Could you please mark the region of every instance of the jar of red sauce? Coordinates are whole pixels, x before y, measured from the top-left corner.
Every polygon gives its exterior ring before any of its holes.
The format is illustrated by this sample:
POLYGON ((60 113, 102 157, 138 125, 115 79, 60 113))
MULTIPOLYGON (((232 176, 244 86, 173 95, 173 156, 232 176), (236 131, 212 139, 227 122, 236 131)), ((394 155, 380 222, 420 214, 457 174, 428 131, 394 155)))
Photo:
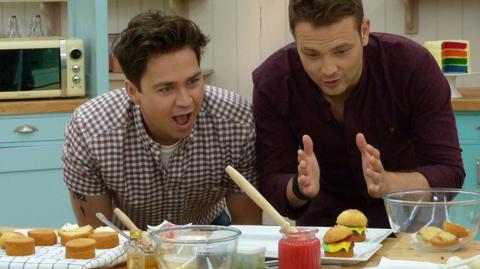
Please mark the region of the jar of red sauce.
POLYGON ((321 253, 319 239, 315 236, 318 231, 316 228, 297 228, 297 232, 287 232, 282 230, 283 238, 279 241, 278 252, 279 262, 278 260, 279 269, 321 269, 321 261, 320 257, 321 253))

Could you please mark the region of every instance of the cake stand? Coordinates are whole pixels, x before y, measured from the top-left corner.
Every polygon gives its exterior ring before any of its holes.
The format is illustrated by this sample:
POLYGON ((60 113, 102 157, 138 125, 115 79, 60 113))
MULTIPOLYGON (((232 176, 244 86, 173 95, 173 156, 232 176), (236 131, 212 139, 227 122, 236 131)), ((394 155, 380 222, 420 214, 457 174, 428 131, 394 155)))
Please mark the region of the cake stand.
POLYGON ((461 98, 462 96, 460 92, 459 93, 456 87, 456 80, 457 76, 463 76, 476 75, 480 74, 480 72, 472 72, 470 73, 444 73, 444 74, 447 79, 450 86, 451 92, 451 98, 461 98))

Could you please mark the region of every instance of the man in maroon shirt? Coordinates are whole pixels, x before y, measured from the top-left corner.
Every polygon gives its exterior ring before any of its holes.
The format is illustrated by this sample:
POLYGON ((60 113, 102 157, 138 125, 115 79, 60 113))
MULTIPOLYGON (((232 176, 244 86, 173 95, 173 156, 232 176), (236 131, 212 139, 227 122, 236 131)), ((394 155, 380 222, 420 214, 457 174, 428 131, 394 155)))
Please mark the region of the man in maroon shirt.
POLYGON ((332 226, 341 210, 357 207, 367 215, 370 227, 388 227, 388 221, 381 197, 388 192, 405 189, 437 187, 461 187, 465 176, 450 97, 449 85, 430 53, 412 40, 390 34, 370 33, 370 21, 364 18, 361 0, 291 0, 289 10, 290 27, 296 42, 281 48, 253 72, 254 87, 253 106, 257 129, 257 159, 261 183, 261 190, 268 200, 285 215, 296 220, 298 225, 311 225, 332 226))

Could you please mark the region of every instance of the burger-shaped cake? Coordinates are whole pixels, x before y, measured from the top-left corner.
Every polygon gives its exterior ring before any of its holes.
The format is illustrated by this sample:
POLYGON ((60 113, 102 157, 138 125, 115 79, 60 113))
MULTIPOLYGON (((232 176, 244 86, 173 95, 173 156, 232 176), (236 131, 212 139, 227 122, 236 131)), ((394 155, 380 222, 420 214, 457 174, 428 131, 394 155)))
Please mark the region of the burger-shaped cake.
POLYGON ((324 251, 326 257, 335 257, 348 258, 354 256, 354 242, 352 241, 352 237, 353 233, 351 229, 345 226, 341 225, 336 225, 328 230, 324 235, 323 240, 322 247, 324 251))
POLYGON ((362 242, 366 240, 366 235, 365 233, 368 220, 366 216, 360 211, 356 209, 349 209, 342 212, 337 218, 336 223, 339 225, 347 226, 352 230, 353 234, 353 241, 358 242, 362 242))

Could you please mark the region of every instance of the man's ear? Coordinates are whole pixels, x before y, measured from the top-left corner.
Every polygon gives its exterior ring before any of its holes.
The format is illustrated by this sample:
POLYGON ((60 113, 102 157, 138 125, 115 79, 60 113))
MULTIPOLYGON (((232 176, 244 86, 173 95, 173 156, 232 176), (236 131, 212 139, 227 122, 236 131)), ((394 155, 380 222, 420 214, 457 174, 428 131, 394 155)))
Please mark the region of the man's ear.
POLYGON ((368 44, 370 31, 370 20, 368 19, 364 19, 361 25, 360 34, 361 32, 362 45, 365 46, 368 44))
POLYGON ((127 94, 130 98, 136 105, 140 105, 139 91, 138 89, 130 80, 126 79, 125 82, 125 87, 127 94))

